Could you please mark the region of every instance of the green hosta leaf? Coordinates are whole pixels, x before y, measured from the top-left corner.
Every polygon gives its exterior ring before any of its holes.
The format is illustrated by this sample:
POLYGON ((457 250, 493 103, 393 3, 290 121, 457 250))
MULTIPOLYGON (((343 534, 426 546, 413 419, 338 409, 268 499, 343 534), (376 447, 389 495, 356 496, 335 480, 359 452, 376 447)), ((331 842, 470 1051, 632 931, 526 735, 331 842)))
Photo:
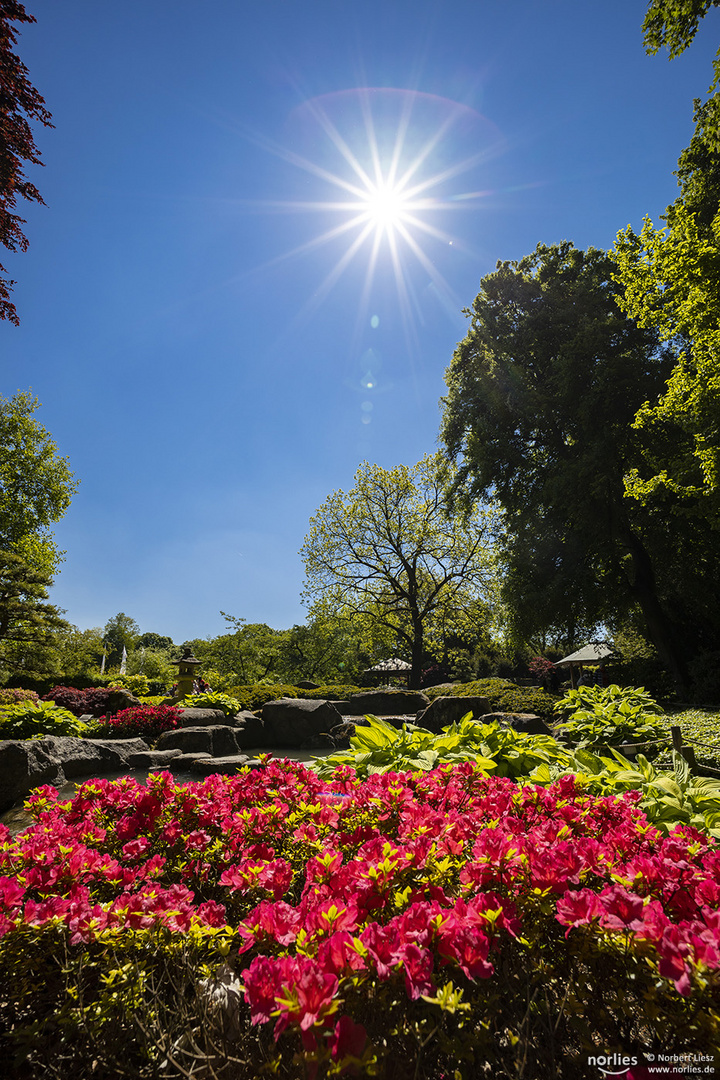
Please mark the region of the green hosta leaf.
POLYGON ((682 790, 673 778, 667 775, 654 778, 651 788, 652 791, 659 790, 664 792, 673 797, 681 806, 684 800, 684 795, 682 790))
POLYGON ((543 784, 549 784, 552 780, 550 766, 545 761, 532 770, 529 777, 534 783, 543 784))

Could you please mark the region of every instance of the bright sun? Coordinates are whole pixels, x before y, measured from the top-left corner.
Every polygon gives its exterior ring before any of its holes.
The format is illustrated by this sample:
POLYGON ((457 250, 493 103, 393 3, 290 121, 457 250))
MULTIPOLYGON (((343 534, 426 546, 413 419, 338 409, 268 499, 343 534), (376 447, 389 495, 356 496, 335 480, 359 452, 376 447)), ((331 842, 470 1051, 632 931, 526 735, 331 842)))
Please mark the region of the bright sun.
POLYGON ((405 221, 411 208, 410 202, 403 194, 399 187, 384 183, 382 183, 368 190, 366 198, 368 220, 374 223, 378 230, 390 230, 405 221))
POLYGON ((415 294, 409 264, 414 262, 422 268, 421 280, 432 283, 436 294, 453 312, 459 305, 439 269, 439 262, 425 248, 433 244, 452 246, 454 237, 436 224, 440 213, 470 209, 491 194, 486 190, 450 191, 458 176, 485 162, 501 145, 497 131, 469 107, 410 90, 368 89, 337 93, 305 102, 295 118, 308 139, 308 153, 291 151, 261 140, 267 149, 315 178, 326 193, 315 198, 264 203, 273 209, 337 215, 336 221, 272 262, 311 252, 325 245, 333 245, 338 253, 321 283, 313 290, 312 307, 322 302, 351 263, 365 250, 367 261, 360 306, 365 303, 381 259, 390 263, 403 316, 409 325, 421 303, 415 294), (453 142, 458 146, 472 145, 475 152, 468 158, 452 150, 453 142))

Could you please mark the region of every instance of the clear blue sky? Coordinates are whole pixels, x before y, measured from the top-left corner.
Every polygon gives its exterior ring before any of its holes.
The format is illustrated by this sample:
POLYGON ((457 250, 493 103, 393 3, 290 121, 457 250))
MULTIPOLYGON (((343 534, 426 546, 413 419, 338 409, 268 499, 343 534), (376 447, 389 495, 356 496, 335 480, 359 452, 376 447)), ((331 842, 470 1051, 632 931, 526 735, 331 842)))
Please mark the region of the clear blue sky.
POLYGON ((80 628, 102 625, 119 610, 176 641, 222 632, 220 610, 282 628, 304 619, 300 549, 311 516, 331 490, 349 488, 359 461, 411 464, 436 447, 443 374, 466 327, 462 313, 497 260, 520 258, 542 241, 609 248, 618 229, 660 214, 677 192, 673 169, 692 132, 692 98, 706 94, 720 23, 717 11, 706 17, 693 47, 675 62, 643 53, 641 28, 645 4, 639 0, 415 0, 259 0, 124 0, 26 0, 38 23, 23 30, 18 49, 54 117, 55 129, 35 131, 46 167, 31 170, 48 207, 24 206, 30 250, 7 259, 22 327, 0 322, 3 394, 31 387, 44 406, 38 413, 82 483, 55 536, 68 555, 51 597, 80 628), (405 224, 383 228, 399 206, 405 224))

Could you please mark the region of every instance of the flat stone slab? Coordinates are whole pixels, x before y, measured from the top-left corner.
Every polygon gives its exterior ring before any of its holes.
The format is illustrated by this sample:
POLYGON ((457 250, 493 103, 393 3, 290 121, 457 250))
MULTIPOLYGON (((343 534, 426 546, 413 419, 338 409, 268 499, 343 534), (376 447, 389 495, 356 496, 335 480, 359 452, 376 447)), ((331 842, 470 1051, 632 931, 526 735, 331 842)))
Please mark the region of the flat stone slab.
POLYGON ((192 771, 193 764, 199 760, 212 760, 212 755, 205 752, 198 752, 196 753, 179 753, 179 755, 169 760, 166 767, 171 773, 192 771))
POLYGON ((230 775, 234 774, 242 767, 258 768, 262 767, 262 763, 245 755, 233 755, 224 757, 196 759, 190 767, 190 771, 206 776, 217 774, 230 775))
POLYGON ((175 758, 182 755, 182 751, 178 749, 170 749, 166 750, 150 750, 129 755, 128 764, 134 768, 152 768, 158 766, 166 765, 175 758))

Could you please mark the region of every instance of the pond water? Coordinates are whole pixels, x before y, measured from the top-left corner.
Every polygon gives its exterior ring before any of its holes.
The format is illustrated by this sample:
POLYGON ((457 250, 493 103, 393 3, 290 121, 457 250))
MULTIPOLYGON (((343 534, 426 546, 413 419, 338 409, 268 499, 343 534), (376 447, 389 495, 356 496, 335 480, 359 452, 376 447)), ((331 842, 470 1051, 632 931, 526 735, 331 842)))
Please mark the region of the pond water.
MULTIPOLYGON (((148 769, 130 769, 118 771, 102 771, 70 780, 60 787, 59 794, 64 801, 70 799, 79 785, 91 779, 117 779, 126 774, 143 783, 151 772, 163 771, 162 767, 148 769)), ((250 759, 264 753, 272 753, 274 758, 305 762, 335 752, 331 749, 303 750, 292 748, 276 748, 271 751, 266 748, 256 748, 243 751, 250 759)), ((21 802, 0 814, 0 821, 7 826, 13 836, 25 830, 32 822, 30 815, 26 813, 21 802)), ((187 772, 179 772, 172 775, 176 784, 184 784, 192 782, 201 782, 207 778, 199 774, 187 772)))

